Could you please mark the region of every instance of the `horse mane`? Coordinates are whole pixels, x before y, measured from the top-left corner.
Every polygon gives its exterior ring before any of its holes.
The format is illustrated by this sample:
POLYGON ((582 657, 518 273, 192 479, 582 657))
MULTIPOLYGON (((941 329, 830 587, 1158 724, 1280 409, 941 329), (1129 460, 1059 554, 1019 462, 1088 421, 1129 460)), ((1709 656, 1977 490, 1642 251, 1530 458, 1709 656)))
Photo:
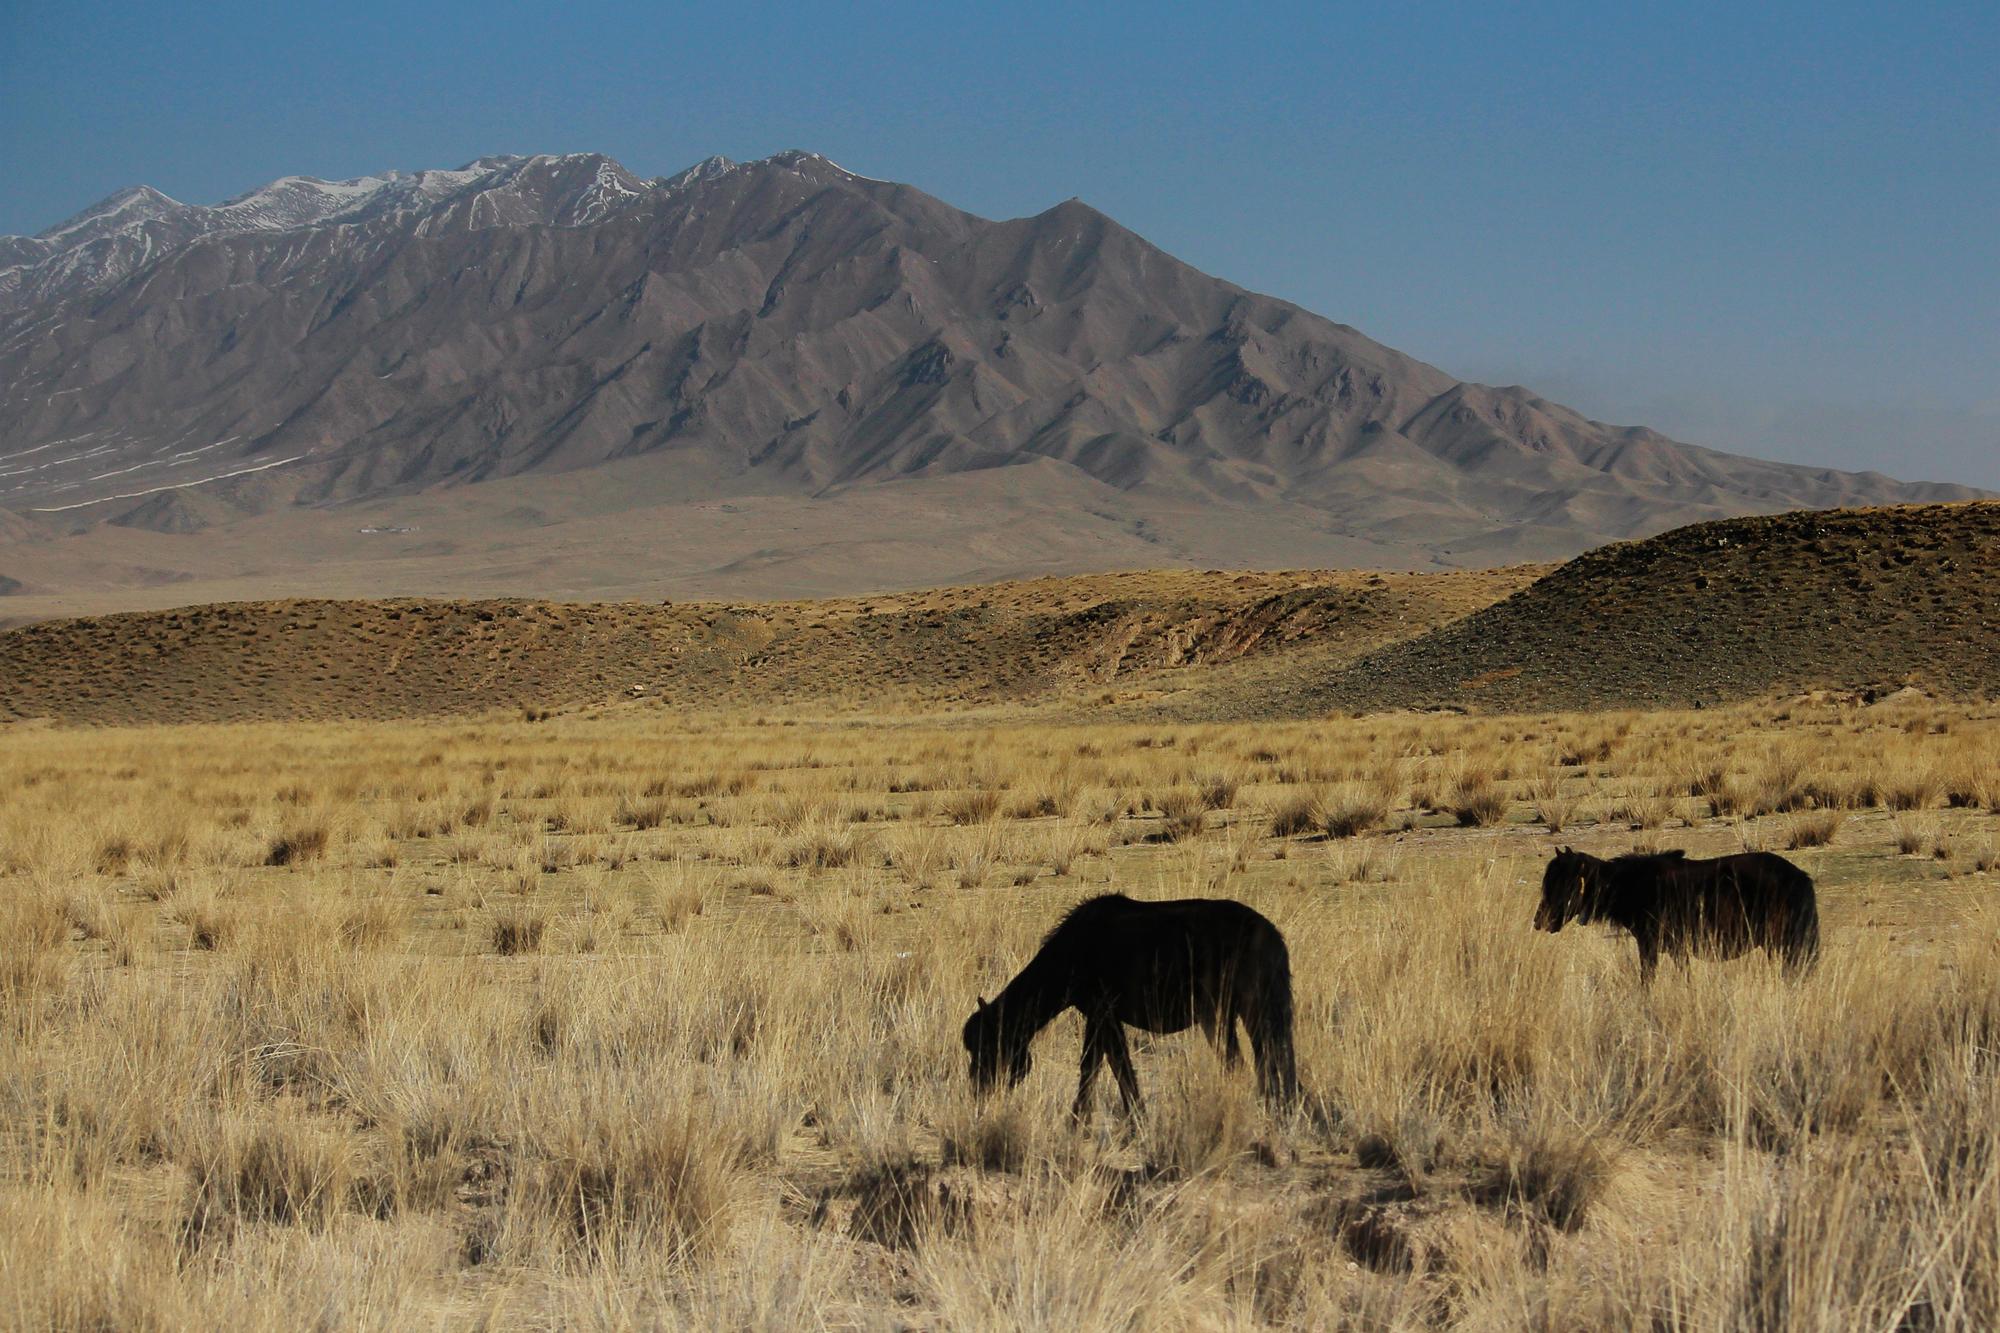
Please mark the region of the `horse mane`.
POLYGON ((1077 903, 1042 937, 1041 945, 1045 947, 1054 941, 1075 923, 1096 915, 1114 905, 1121 906, 1131 905, 1135 901, 1120 893, 1109 893, 1095 896, 1077 903))
POLYGON ((1652 852, 1632 851, 1621 854, 1611 859, 1614 863, 1631 864, 1646 862, 1683 860, 1686 856, 1685 849, 1671 849, 1663 851, 1652 852))

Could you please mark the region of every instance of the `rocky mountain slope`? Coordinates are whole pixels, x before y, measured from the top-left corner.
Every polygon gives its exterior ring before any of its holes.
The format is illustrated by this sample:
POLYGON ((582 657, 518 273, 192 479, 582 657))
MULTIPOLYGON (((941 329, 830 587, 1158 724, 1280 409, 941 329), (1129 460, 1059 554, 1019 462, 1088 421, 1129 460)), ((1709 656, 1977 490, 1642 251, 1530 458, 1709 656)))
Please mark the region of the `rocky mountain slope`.
POLYGON ((591 505, 613 513, 627 492, 692 501, 750 495, 817 497, 1033 463, 1078 522, 1100 513, 1164 551, 1282 525, 1287 546, 1267 562, 1458 566, 1557 555, 1706 518, 1798 508, 1968 498, 1976 492, 1731 457, 1585 418, 1522 389, 1470 385, 1310 312, 1199 273, 1074 199, 1033 217, 991 223, 902 185, 859 177, 808 153, 742 164, 713 159, 670 179, 642 180, 600 155, 485 159, 460 169, 336 182, 291 177, 214 208, 190 207, 137 187, 36 238, 0 239, 0 504, 64 537, 104 523, 188 538, 263 513, 371 499, 432 496, 508 478, 587 477, 626 462, 591 505))
POLYGON ((1504 712, 1568 709, 1683 707, 1819 688, 1874 698, 1907 686, 1954 696, 2000 697, 2000 503, 1783 514, 1712 522, 1590 552, 1501 602, 1276 694, 1268 706, 1281 713, 1312 715, 1330 710, 1449 707, 1504 712))

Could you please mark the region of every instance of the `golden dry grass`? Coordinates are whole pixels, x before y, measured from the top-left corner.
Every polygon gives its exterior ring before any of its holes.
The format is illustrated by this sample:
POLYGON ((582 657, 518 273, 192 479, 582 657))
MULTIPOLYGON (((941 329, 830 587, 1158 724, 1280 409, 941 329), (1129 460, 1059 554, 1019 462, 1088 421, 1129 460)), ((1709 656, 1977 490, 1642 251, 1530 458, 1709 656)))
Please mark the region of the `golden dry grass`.
POLYGON ((949 726, 922 717, 739 719, 617 707, 539 721, 0 733, 0 1327, 1248 1329, 1983 1329, 2000 1322, 2000 918, 1992 898, 1994 717, 1978 710, 1797 705, 1678 714, 1474 719, 1401 716, 1255 727, 949 726), (1276 1117, 1192 1035, 1134 1040, 1150 1113, 1067 1123, 1080 1025, 1059 1019, 1024 1086, 982 1104, 969 1096, 957 1030, 976 997, 1001 987, 1066 906, 1101 891, 1240 897, 1281 925, 1293 950, 1304 1105, 1276 1117), (1581 929, 1539 936, 1527 925, 1553 832, 1601 855, 1646 842, 1712 856, 1747 844, 1786 847, 1821 883, 1825 958, 1797 984, 1759 958, 1670 969, 1641 991, 1631 942, 1581 929))

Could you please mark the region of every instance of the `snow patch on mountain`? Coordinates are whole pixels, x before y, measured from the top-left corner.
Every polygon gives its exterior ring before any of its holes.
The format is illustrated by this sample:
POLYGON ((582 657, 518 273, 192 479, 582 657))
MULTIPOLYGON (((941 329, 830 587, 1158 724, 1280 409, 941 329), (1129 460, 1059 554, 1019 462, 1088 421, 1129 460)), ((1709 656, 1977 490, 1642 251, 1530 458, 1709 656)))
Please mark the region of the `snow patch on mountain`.
POLYGON ((0 236, 0 311, 56 302, 106 289, 166 253, 208 237, 376 224, 406 227, 420 234, 510 226, 589 226, 738 169, 738 163, 716 155, 670 177, 644 181, 602 154, 483 157, 455 169, 384 173, 336 181, 307 176, 286 176, 212 206, 183 204, 144 184, 128 187, 33 238, 0 236))

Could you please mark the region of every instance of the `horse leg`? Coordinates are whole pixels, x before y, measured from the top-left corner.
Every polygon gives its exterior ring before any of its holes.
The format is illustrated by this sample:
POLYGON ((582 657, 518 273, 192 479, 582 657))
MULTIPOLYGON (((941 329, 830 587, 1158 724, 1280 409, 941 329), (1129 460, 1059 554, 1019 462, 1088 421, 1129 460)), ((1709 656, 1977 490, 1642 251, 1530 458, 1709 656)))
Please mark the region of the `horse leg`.
POLYGON ((1228 1009, 1219 1006, 1214 1012, 1203 1015, 1200 1020, 1204 1033, 1211 1045, 1216 1048, 1226 1070, 1233 1070, 1240 1066, 1242 1059, 1237 1030, 1237 1016, 1228 1009))
POLYGON ((1642 985, 1650 985, 1657 969, 1659 954, 1657 943, 1651 939, 1641 938, 1639 944, 1640 977, 1642 985))
POLYGON ((1259 1094, 1267 1103, 1288 1104, 1295 1090, 1295 1076, 1288 1039, 1276 1032, 1253 1028, 1250 1036, 1259 1094))
POLYGON ((1279 1005, 1268 1001, 1243 1016, 1253 1053, 1260 1096, 1269 1104, 1287 1108, 1296 1101, 1298 1090, 1295 1053, 1289 1004, 1279 1005))
POLYGON ((1099 1022, 1087 1018, 1085 1030, 1078 1089, 1072 1109, 1072 1118, 1081 1121, 1089 1119, 1091 1094, 1099 1065, 1105 1059, 1106 1051, 1102 1041, 1099 1022))
POLYGON ((1101 1048, 1110 1065, 1120 1089, 1123 1111, 1128 1118, 1136 1117, 1142 1109, 1139 1086, 1122 1025, 1114 1016, 1105 1020, 1102 1031, 1101 1048))

